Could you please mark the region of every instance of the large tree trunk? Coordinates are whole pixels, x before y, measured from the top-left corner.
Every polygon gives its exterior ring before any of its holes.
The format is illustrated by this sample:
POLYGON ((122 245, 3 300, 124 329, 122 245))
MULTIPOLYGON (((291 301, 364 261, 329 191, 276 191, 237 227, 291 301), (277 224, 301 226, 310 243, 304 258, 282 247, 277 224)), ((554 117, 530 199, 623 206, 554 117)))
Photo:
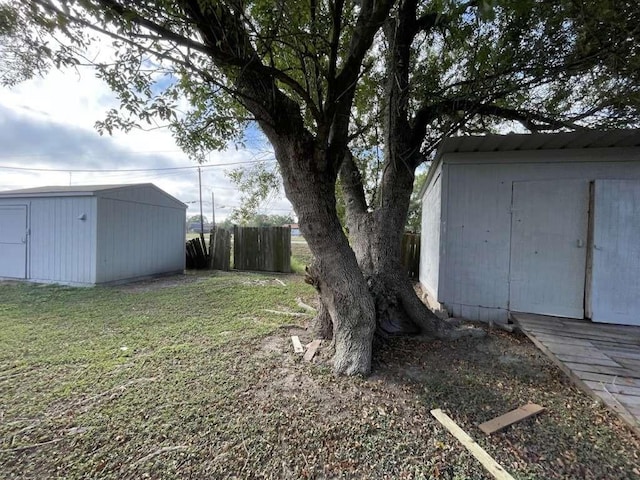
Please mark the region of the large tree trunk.
POLYGON ((346 220, 352 247, 376 305, 376 315, 378 331, 385 334, 412 334, 419 333, 439 338, 449 338, 455 335, 449 324, 437 318, 422 302, 417 296, 405 268, 401 263, 401 242, 413 185, 413 170, 404 167, 396 168, 390 165, 383 176, 380 190, 381 204, 372 213, 366 210, 360 175, 350 155, 347 155, 341 169, 341 180, 345 199, 347 216, 346 220))
POLYGON ((274 142, 277 156, 287 156, 290 160, 281 164, 285 190, 297 213, 301 230, 316 260, 311 268, 314 285, 319 293, 322 305, 320 312, 324 320, 325 333, 332 332, 335 351, 334 360, 335 373, 351 375, 370 373, 373 337, 376 326, 374 301, 337 216, 335 194, 336 173, 323 166, 331 164, 322 158, 328 153, 319 148, 312 139, 298 138, 285 140, 274 142), (331 329, 325 324, 330 317, 331 329))

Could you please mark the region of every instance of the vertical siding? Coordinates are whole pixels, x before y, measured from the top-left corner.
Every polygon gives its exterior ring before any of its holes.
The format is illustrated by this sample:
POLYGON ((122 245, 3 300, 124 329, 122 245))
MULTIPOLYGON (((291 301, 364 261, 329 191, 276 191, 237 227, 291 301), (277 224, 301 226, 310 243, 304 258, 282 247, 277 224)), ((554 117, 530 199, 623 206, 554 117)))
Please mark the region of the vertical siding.
MULTIPOLYGON (((499 311, 509 308, 509 274, 511 219, 511 195, 513 182, 529 180, 624 178, 640 179, 640 162, 595 162, 591 157, 589 162, 554 163, 563 153, 540 152, 540 163, 476 163, 481 154, 450 154, 457 162, 447 164, 447 155, 444 159, 449 184, 443 190, 443 229, 441 271, 437 299, 455 313, 462 313, 462 306, 475 307, 496 311, 496 319, 505 315, 499 311), (463 157, 470 163, 462 163, 463 157)), ((513 159, 519 156, 520 152, 508 152, 513 159)), ((504 162, 507 154, 496 155, 504 162)), ((585 158, 593 154, 585 150, 585 158)))
POLYGON ((603 180, 595 182, 594 237, 593 264, 591 292, 592 310, 592 320, 598 322, 640 325, 640 181, 618 180, 603 180))
POLYGON ((436 301, 438 297, 439 267, 440 261, 440 240, 441 218, 441 201, 442 179, 439 171, 434 174, 434 179, 423 196, 422 203, 421 235, 420 256, 420 266, 419 270, 420 282, 430 296, 436 301))
POLYGON ((96 283, 103 283, 163 273, 183 271, 185 258, 185 210, 181 208, 171 208, 147 203, 124 201, 111 198, 98 198, 97 257, 97 270, 96 283))
POLYGON ((95 198, 87 197, 70 197, 64 198, 52 197, 50 198, 36 198, 31 200, 29 260, 29 276, 30 280, 65 283, 90 284, 94 282, 95 267, 93 261, 93 255, 95 248, 95 198), (84 221, 78 218, 83 214, 87 217, 84 221))

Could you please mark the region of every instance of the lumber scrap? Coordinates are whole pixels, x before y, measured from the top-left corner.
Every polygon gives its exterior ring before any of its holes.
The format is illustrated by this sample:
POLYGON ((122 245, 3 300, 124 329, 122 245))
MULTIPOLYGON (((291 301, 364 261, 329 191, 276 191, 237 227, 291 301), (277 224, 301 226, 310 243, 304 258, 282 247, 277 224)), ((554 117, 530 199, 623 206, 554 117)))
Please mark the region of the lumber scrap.
POLYGON ((317 351, 321 344, 322 340, 318 339, 317 339, 308 344, 306 353, 305 354, 303 358, 305 361, 310 362, 314 357, 317 351))
POLYGON ((454 437, 456 437, 467 449, 491 474, 496 480, 516 480, 499 464, 483 449, 463 430, 447 415, 440 409, 435 409, 430 412, 454 437))
POLYGON ((304 353, 304 348, 302 345, 298 336, 291 336, 291 340, 294 348, 294 352, 297 353, 304 353))
POLYGON ((545 410, 545 408, 539 405, 531 403, 525 405, 479 425, 479 428, 487 435, 497 432, 513 424, 538 414, 545 410))

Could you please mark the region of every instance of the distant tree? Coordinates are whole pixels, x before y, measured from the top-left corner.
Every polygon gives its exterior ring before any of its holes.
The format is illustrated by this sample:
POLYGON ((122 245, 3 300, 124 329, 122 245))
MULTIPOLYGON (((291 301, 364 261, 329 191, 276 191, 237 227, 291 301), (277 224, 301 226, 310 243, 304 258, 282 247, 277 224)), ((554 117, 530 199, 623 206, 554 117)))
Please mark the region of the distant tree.
POLYGON ((640 8, 637 0, 251 0, 23 0, 0 4, 0 18, 7 20, 0 30, 0 78, 6 85, 38 74, 51 67, 92 62, 87 56, 91 43, 111 39, 115 58, 97 64, 98 73, 118 95, 122 104, 97 125, 103 131, 134 128, 141 122, 163 121, 170 123, 181 148, 200 160, 212 149, 239 143, 249 122, 255 122, 272 144, 286 195, 293 204, 302 231, 315 258, 308 276, 320 295, 321 307, 315 325, 321 333, 333 337, 335 372, 346 374, 367 374, 370 369, 374 333, 422 332, 443 339, 461 334, 429 313, 416 295, 400 262, 400 239, 406 223, 416 169, 429 158, 444 136, 494 131, 508 121, 532 132, 640 125, 640 8), (339 221, 336 192, 339 176, 349 239, 339 221), (191 109, 183 114, 178 107, 179 97, 191 101, 191 109))
POLYGON ((288 224, 294 223, 293 218, 289 215, 269 215, 259 214, 250 219, 247 223, 247 226, 262 227, 278 226, 282 226, 288 224))
POLYGON ((227 229, 233 229, 234 225, 234 223, 232 219, 228 217, 223 221, 221 222, 217 222, 217 226, 220 228, 227 229))
MULTIPOLYGON (((200 215, 194 215, 187 218, 187 224, 198 223, 200 223, 201 217, 200 215)), ((206 216, 202 216, 202 220, 204 224, 208 224, 209 222, 207 217, 206 216)))

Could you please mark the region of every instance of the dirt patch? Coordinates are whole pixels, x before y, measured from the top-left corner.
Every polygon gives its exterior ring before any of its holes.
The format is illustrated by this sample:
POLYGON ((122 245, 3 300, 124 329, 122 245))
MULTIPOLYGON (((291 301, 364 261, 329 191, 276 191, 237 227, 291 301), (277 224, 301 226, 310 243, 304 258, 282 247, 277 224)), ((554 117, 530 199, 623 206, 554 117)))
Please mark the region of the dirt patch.
MULTIPOLYGON (((485 337, 462 339, 455 342, 428 342, 421 338, 393 338, 380 345, 375 355, 373 373, 368 379, 338 378, 331 375, 329 342, 325 343, 314 363, 303 362, 302 355, 293 353, 289 335, 298 334, 303 344, 312 339, 305 330, 288 330, 260 340, 252 356, 262 364, 261 374, 244 397, 245 407, 269 418, 286 416, 286 428, 282 424, 277 437, 281 458, 305 455, 307 462, 286 461, 287 469, 282 478, 426 478, 490 478, 483 469, 429 414, 431 408, 442 408, 517 478, 594 479, 633 478, 640 462, 637 451, 640 443, 617 418, 571 385, 561 372, 523 336, 494 330, 485 337), (548 408, 545 413, 488 438, 477 429, 479 424, 528 402, 536 402, 548 408)), ((249 413, 250 421, 265 422, 249 413)))

